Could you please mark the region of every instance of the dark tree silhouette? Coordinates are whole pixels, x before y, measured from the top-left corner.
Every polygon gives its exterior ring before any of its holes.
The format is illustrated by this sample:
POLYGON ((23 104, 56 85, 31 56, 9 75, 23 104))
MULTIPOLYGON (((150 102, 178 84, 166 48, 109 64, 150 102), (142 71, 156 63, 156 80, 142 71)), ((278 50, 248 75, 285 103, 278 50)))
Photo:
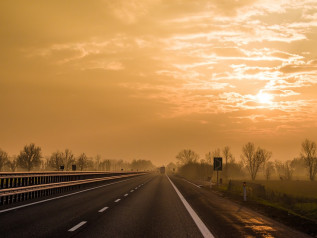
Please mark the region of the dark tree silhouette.
POLYGON ((15 172, 17 168, 18 164, 17 158, 16 156, 12 157, 14 158, 8 159, 7 164, 8 167, 10 168, 11 172, 15 172))
POLYGON ((17 158, 18 165, 22 168, 27 169, 25 170, 31 171, 32 169, 40 164, 40 159, 42 158, 41 153, 41 149, 40 147, 36 147, 34 143, 29 144, 31 145, 26 145, 22 151, 20 153, 17 158))
POLYGON ((4 151, 1 149, 0 150, 0 171, 2 171, 3 167, 4 167, 8 160, 8 154, 4 151))
POLYGON ((303 158, 305 162, 306 166, 308 170, 309 175, 309 179, 312 181, 314 181, 317 171, 317 162, 316 147, 316 143, 307 139, 302 143, 301 154, 301 158, 303 158))
POLYGON ((139 159, 141 160, 133 160, 131 164, 131 168, 135 170, 150 170, 154 169, 155 166, 154 166, 150 160, 143 160, 139 159))
POLYGON ((62 153, 63 157, 63 163, 65 167, 65 169, 66 171, 71 170, 71 165, 75 163, 75 159, 74 155, 69 149, 65 149, 65 151, 66 152, 62 153))
POLYGON ((265 172, 264 170, 266 180, 270 180, 271 176, 274 172, 275 171, 274 167, 274 163, 270 161, 271 162, 269 162, 265 164, 265 170, 264 168, 265 172))
POLYGON ((53 152, 48 161, 48 165, 58 171, 59 169, 60 171, 60 166, 63 165, 64 165, 63 158, 63 153, 58 151, 57 152, 53 152))
POLYGON ((195 152, 189 149, 185 149, 181 151, 180 151, 176 157, 176 158, 182 166, 183 165, 189 163, 193 163, 198 161, 199 157, 199 155, 195 152))
POLYGON ((256 150, 254 143, 248 142, 247 144, 243 146, 242 150, 243 154, 241 156, 243 163, 245 164, 248 171, 250 175, 252 180, 255 180, 258 171, 261 165, 267 161, 268 161, 272 154, 272 153, 266 150, 259 147, 256 150))
POLYGON ((83 153, 78 157, 77 162, 77 164, 80 170, 82 171, 87 167, 88 163, 88 159, 85 153, 83 153))

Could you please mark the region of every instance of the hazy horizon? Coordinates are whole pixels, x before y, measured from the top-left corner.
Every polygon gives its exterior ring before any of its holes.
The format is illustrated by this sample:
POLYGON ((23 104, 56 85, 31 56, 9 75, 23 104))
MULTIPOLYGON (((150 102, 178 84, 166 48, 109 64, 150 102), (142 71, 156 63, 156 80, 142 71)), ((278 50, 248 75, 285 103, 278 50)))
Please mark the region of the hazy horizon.
POLYGON ((273 152, 271 160, 288 160, 299 156, 301 145, 305 138, 317 141, 317 2, 308 0, 299 1, 247 0, 241 1, 227 0, 175 1, 152 0, 110 1, 106 0, 86 1, 36 1, 1 1, 0 6, 0 17, 2 24, 0 30, 0 107, 1 111, 0 128, 0 148, 12 155, 17 155, 26 144, 34 143, 42 148, 43 155, 48 155, 57 150, 71 149, 76 156, 83 152, 90 156, 100 154, 102 158, 127 160, 140 159, 150 160, 158 166, 174 161, 178 152, 183 149, 191 149, 200 154, 202 160, 206 153, 219 147, 230 146, 235 157, 239 161, 242 146, 250 141, 273 152))

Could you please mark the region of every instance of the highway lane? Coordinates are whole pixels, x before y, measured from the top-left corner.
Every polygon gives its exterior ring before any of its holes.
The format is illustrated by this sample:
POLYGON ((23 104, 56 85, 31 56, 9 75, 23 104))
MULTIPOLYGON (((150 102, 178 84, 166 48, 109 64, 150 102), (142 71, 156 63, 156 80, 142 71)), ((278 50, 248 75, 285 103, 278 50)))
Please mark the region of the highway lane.
MULTIPOLYGON (((80 222, 83 217, 87 218, 100 216, 104 213, 99 211, 106 207, 113 207, 117 204, 113 201, 123 197, 127 192, 140 185, 145 184, 153 179, 153 175, 143 175, 136 177, 130 178, 123 181, 119 180, 111 183, 106 186, 85 192, 35 205, 22 208, 7 212, 1 213, 4 207, 0 209, 0 234, 1 238, 8 237, 66 237, 71 235, 68 230, 80 222)), ((33 202, 31 199, 29 203, 33 202)), ((56 196, 61 196, 60 194, 56 196)))
MULTIPOLYGON (((85 229, 79 230, 75 237, 195 237, 199 238, 203 236, 186 209, 169 181, 165 175, 158 175, 146 184, 130 195, 128 199, 122 200, 119 205, 97 220, 88 223, 85 229)), ((83 220, 87 218, 82 217, 83 220)))
POLYGON ((209 190, 200 187, 181 178, 171 176, 171 179, 205 224, 215 237, 222 237, 226 238, 235 237, 271 237, 288 238, 292 237, 301 238, 311 237, 309 236, 282 224, 269 218, 220 196, 209 190))

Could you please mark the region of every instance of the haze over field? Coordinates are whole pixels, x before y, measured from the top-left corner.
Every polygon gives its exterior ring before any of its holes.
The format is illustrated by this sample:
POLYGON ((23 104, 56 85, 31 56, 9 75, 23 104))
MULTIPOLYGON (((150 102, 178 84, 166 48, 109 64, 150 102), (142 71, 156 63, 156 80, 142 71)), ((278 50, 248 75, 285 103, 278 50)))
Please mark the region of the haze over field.
POLYGON ((105 158, 135 159, 151 159, 157 166, 172 161, 181 149, 190 148, 201 154, 202 159, 204 154, 216 147, 230 146, 237 159, 245 142, 251 141, 272 151, 272 159, 287 160, 299 155, 301 142, 306 138, 317 141, 317 3, 313 0, 291 0, 287 1, 265 0, 258 1, 206 0, 149 0, 41 1, 0 1, 0 111, 0 147, 11 154, 18 154, 25 144, 35 142, 48 155, 58 149, 70 148, 75 153, 100 154, 105 158))

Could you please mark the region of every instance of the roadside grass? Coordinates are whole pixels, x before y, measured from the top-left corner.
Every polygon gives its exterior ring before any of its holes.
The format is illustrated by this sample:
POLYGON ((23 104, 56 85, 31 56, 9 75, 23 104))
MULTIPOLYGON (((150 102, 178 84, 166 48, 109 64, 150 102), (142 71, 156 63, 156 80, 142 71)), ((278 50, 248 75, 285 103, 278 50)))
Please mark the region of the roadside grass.
POLYGON ((252 182, 255 183, 264 185, 266 189, 268 189, 282 193, 298 197, 315 198, 317 198, 317 181, 298 181, 300 180, 292 181, 286 181, 274 180, 270 181, 262 180, 252 182))
MULTIPOLYGON (((263 205, 273 207, 277 209, 287 210, 288 212, 298 216, 302 216, 312 220, 317 221, 317 182, 305 181, 247 181, 247 195, 248 199, 262 204, 263 205)), ((230 181, 226 193, 229 195, 239 196, 242 197, 242 181, 230 181)))

